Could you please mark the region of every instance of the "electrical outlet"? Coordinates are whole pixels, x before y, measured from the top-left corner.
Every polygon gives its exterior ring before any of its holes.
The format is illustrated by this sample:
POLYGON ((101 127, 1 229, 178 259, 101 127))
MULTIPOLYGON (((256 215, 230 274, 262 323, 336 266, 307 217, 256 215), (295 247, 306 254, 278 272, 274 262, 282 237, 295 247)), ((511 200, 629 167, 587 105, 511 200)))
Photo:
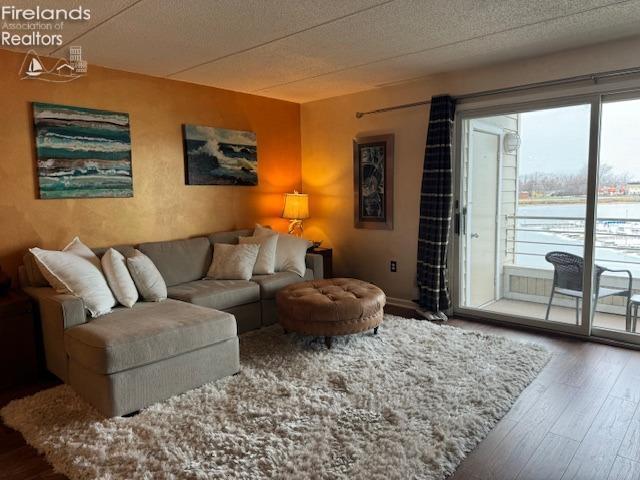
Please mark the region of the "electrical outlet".
POLYGON ((390 263, 390 271, 393 272, 397 272, 397 262, 395 260, 391 260, 390 263))

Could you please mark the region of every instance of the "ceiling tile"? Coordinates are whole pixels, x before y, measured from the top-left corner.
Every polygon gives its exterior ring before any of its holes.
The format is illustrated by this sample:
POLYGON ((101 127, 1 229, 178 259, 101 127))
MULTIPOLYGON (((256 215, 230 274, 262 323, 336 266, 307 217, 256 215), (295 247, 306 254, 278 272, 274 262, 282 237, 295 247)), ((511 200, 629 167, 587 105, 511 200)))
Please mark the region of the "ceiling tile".
POLYGON ((640 30, 640 2, 621 4, 601 10, 595 10, 565 18, 525 27, 471 40, 428 50, 409 55, 373 63, 332 73, 272 87, 258 92, 263 95, 299 102, 311 101, 338 94, 345 94, 377 87, 386 84, 412 80, 431 74, 519 59, 637 35, 640 30))
POLYGON ((428 2, 421 0, 398 0, 370 10, 240 54, 194 68, 175 76, 177 79, 258 93, 277 85, 328 73, 444 45, 448 45, 474 38, 603 6, 612 2, 603 0, 569 1, 541 0, 537 2, 526 0, 514 0, 508 3, 509 8, 504 8, 505 2, 494 0, 479 2, 464 0, 440 0, 428 2))
POLYGON ((387 0, 354 0, 347 2, 339 0, 191 0, 143 0, 115 21, 105 24, 81 38, 82 46, 91 54, 92 63, 147 74, 165 76, 183 69, 254 47, 261 44, 379 4, 387 0))

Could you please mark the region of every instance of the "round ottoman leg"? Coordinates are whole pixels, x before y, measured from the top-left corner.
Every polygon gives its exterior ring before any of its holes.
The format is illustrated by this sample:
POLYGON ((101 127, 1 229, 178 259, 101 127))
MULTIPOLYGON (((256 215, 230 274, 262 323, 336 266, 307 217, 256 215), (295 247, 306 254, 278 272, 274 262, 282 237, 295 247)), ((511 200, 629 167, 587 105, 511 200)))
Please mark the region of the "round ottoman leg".
POLYGON ((330 336, 325 336, 325 342, 327 349, 330 349, 332 344, 332 337, 330 336))
POLYGON ((378 328, 380 327, 375 327, 373 333, 374 331, 374 335, 377 335, 378 331, 378 328))

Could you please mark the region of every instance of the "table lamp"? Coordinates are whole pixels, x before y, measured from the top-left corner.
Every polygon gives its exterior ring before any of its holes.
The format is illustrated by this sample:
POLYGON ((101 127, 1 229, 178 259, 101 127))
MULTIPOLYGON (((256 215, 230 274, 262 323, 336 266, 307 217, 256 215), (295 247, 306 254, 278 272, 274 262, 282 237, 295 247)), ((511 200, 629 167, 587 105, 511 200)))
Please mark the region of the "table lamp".
POLYGON ((288 232, 290 234, 301 236, 303 229, 303 219, 309 218, 309 212, 308 195, 300 193, 294 190, 294 193, 286 193, 282 217, 290 220, 288 232))

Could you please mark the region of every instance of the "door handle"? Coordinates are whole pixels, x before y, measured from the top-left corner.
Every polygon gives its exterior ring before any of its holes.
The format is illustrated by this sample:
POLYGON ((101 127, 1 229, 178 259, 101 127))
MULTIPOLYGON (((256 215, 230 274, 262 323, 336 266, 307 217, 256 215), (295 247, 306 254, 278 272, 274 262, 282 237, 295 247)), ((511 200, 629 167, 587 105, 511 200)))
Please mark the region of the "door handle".
POLYGON ((472 233, 471 236, 471 238, 479 238, 479 234, 477 233, 472 233))
POLYGON ((467 207, 463 207, 462 212, 462 231, 463 235, 466 235, 467 231, 467 207))

